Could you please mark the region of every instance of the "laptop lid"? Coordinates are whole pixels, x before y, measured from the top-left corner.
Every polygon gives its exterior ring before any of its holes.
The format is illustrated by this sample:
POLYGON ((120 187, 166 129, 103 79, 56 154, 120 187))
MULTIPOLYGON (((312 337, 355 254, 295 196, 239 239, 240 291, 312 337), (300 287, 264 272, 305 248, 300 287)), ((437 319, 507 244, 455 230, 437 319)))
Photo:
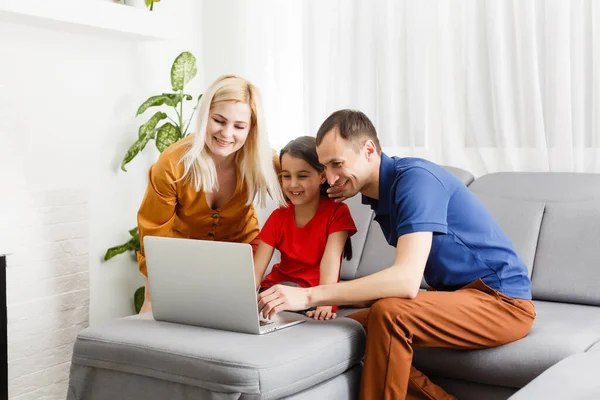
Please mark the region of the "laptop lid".
POLYGON ((248 333, 259 333, 259 320, 256 296, 252 248, 248 244, 161 237, 145 236, 144 243, 153 315, 156 320, 248 333))

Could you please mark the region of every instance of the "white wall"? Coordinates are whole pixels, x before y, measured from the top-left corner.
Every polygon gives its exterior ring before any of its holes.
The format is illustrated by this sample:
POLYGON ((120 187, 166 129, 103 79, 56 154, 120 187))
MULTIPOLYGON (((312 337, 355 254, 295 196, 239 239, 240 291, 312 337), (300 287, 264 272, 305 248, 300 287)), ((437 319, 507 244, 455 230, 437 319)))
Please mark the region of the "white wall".
MULTIPOLYGON (((126 174, 119 170, 120 159, 136 137, 137 128, 147 117, 134 118, 137 107, 147 96, 170 90, 169 72, 172 59, 183 50, 191 50, 200 60, 200 35, 192 33, 199 6, 192 0, 159 3, 163 12, 178 16, 183 39, 167 42, 140 43, 96 34, 79 34, 0 22, 0 53, 0 189, 0 237, 6 247, 15 252, 8 259, 9 394, 12 399, 64 399, 73 340, 78 331, 89 324, 133 313, 131 294, 142 282, 135 260, 127 256, 119 256, 107 263, 100 262, 107 248, 127 240, 127 230, 135 225, 135 215, 145 188, 147 169, 157 156, 156 150, 149 150, 131 163, 126 174)), ((191 93, 198 93, 204 83, 201 75, 190 87, 191 93)))

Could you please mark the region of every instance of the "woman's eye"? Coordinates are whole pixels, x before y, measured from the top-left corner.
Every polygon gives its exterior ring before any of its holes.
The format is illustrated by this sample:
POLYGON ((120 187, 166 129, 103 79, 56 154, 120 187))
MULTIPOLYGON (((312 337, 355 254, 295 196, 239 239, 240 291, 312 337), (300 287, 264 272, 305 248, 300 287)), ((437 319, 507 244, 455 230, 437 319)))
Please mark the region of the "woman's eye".
POLYGON ((235 126, 236 129, 241 130, 245 129, 245 127, 241 126, 235 126))
POLYGON ((218 124, 223 125, 224 123, 225 122, 217 119, 212 119, 218 124))
POLYGON ((283 179, 285 180, 290 179, 290 176, 286 175, 283 175, 282 178, 283 179))

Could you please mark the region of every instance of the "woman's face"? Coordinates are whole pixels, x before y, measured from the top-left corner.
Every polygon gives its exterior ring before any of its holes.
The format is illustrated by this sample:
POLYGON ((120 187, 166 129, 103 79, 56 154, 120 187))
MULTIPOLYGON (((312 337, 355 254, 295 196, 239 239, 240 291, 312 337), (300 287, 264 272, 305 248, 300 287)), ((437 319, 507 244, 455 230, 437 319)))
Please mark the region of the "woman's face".
POLYGON ((207 124, 205 143, 214 156, 225 158, 233 154, 241 148, 245 142, 251 127, 251 107, 246 103, 231 101, 216 104, 210 109, 207 124))

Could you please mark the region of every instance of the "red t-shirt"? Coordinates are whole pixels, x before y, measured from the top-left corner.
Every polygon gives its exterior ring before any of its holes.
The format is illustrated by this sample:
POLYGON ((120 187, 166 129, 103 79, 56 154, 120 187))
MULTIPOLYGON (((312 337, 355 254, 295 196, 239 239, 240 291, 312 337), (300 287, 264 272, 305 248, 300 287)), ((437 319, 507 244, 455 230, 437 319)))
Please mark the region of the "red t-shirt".
POLYGON ((268 287, 281 282, 293 282, 305 288, 319 285, 321 260, 324 254, 328 236, 333 233, 347 230, 350 237, 357 231, 347 204, 337 203, 326 197, 321 197, 318 209, 310 221, 302 229, 296 226, 294 215, 294 207, 290 202, 288 207, 281 207, 274 211, 269 217, 258 236, 260 240, 279 250, 281 254, 281 262, 274 265, 272 270, 261 283, 261 287, 268 287))

